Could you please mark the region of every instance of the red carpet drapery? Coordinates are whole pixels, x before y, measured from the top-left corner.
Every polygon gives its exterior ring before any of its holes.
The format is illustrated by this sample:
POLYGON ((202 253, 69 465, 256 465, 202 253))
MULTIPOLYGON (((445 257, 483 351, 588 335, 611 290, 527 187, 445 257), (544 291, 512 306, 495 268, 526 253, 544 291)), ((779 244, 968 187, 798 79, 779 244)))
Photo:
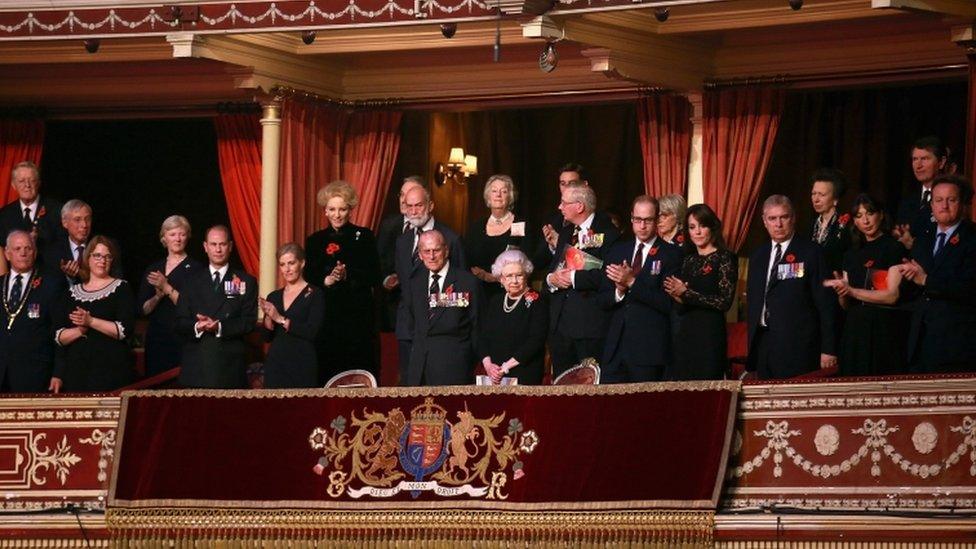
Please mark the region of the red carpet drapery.
POLYGON ((723 222, 725 239, 731 249, 737 252, 744 243, 759 200, 759 193, 775 140, 784 103, 785 92, 770 88, 747 88, 718 91, 709 91, 704 94, 703 147, 703 182, 705 202, 713 208, 723 222))
POLYGON ((8 184, 10 172, 15 165, 25 160, 40 164, 43 146, 45 125, 41 120, 0 119, 0 178, 3 182, 0 186, 0 192, 1 204, 6 204, 18 197, 12 186, 8 184))
POLYGON ((638 100, 638 119, 644 170, 645 189, 648 195, 658 197, 668 194, 686 195, 692 133, 692 106, 684 96, 659 94, 646 97, 638 100))

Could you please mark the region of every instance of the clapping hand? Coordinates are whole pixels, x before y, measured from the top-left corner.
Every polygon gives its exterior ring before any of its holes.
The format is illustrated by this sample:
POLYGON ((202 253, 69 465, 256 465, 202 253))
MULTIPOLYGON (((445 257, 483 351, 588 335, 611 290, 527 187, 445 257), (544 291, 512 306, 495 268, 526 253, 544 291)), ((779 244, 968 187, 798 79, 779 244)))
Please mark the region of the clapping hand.
POLYGON ((824 280, 823 285, 834 290, 838 296, 845 297, 850 295, 851 288, 847 280, 839 273, 835 272, 834 274, 834 278, 824 280))
POLYGON ((92 318, 89 312, 77 306, 69 315, 69 320, 77 327, 84 328, 83 333, 91 324, 92 318))
POLYGON ((168 283, 168 279, 166 277, 162 272, 158 271, 151 271, 147 276, 147 280, 157 291, 157 293, 165 293, 165 288, 168 283))
POLYGON ((280 316, 275 306, 275 305, 263 298, 259 298, 259 306, 265 316, 273 321, 277 321, 280 316))
POLYGON ((893 229, 892 233, 895 238, 905 246, 905 248, 910 250, 913 246, 915 239, 911 233, 909 224, 898 224, 893 229))
POLYGON ((617 289, 621 291, 627 290, 633 283, 635 279, 635 274, 630 265, 626 261, 619 264, 611 264, 607 266, 606 271, 608 279, 615 283, 617 289))
POLYGON ((569 289, 572 285, 571 270, 567 269, 557 269, 557 270, 549 274, 547 278, 548 283, 553 286, 560 289, 569 289))
POLYGON ((673 298, 676 299, 680 298, 687 290, 687 284, 675 276, 667 276, 664 281, 664 288, 666 293, 673 298))
POLYGON ((544 238, 550 248, 555 248, 558 241, 558 233, 551 224, 545 224, 542 228, 544 238))
POLYGON ((925 286, 927 278, 927 274, 922 266, 917 261, 913 260, 907 260, 901 265, 899 267, 904 278, 920 286, 925 286))
POLYGON ((75 260, 60 260, 60 268, 62 272, 66 275, 71 278, 75 278, 78 274, 79 268, 79 262, 75 260))
POLYGON ((196 314, 197 321, 195 325, 198 332, 207 332, 216 333, 220 322, 206 315, 200 314, 196 314))

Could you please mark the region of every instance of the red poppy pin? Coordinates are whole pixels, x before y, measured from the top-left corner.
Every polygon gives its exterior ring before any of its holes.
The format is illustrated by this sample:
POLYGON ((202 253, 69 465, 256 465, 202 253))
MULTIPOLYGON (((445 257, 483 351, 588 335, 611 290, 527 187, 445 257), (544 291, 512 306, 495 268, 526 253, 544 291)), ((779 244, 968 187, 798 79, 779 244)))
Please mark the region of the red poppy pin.
POLYGON ((449 294, 454 292, 453 285, 454 284, 450 284, 444 291, 444 293, 449 294))
POLYGON ((791 253, 786 255, 784 259, 786 263, 791 263, 795 262, 796 259, 794 254, 791 253))
POLYGON ((333 242, 329 243, 325 250, 328 255, 333 255, 340 251, 340 247, 337 243, 333 242))
POLYGON ((658 247, 652 247, 648 252, 648 256, 652 256, 651 257, 655 256, 658 252, 658 247))
POLYGON ((841 228, 845 227, 850 221, 850 214, 846 213, 845 213, 838 218, 838 223, 841 228))
POLYGON ((533 302, 539 298, 539 294, 533 290, 529 290, 525 295, 525 301, 527 306, 530 306, 533 302))
POLYGON ((46 212, 46 208, 42 205, 38 212, 36 216, 36 219, 38 219, 45 216, 46 212))
POLYGON ((36 289, 41 285, 42 281, 42 277, 37 277, 32 281, 31 285, 32 289, 36 289))
POLYGON ((950 244, 955 245, 957 245, 960 239, 958 234, 956 234, 949 240, 950 244))
POLYGON ((678 244, 682 244, 684 241, 684 237, 683 233, 680 233, 676 235, 675 240, 678 244))
POLYGON ((702 274, 706 275, 710 273, 712 271, 712 267, 711 264, 706 263, 701 270, 702 274))
POLYGON ((864 263, 864 267, 866 268, 870 268, 874 265, 874 261, 873 259, 869 259, 864 263))
POLYGON ((235 284, 239 284, 241 283, 241 279, 235 273, 232 278, 232 283, 235 284))

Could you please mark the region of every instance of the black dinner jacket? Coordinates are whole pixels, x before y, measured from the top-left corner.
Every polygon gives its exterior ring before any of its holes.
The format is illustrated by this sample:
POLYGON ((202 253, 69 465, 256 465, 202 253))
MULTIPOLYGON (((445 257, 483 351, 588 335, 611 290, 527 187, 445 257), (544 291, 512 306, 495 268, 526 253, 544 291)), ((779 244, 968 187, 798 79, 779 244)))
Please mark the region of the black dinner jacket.
MULTIPOLYGON (((35 212, 33 223, 38 228, 38 236, 36 246, 39 256, 43 254, 49 244, 62 237, 67 238, 67 234, 60 222, 62 203, 41 195, 39 201, 39 205, 35 212)), ((19 199, 15 200, 0 209, 0 246, 4 245, 8 233, 15 230, 31 231, 32 225, 24 221, 19 199)))
POLYGON ((953 235, 949 237, 939 254, 933 257, 932 253, 935 243, 935 234, 918 238, 912 249, 912 258, 919 263, 926 272, 927 278, 922 294, 915 304, 909 336, 908 357, 914 368, 923 373, 976 370, 976 349, 972 346, 976 338, 976 229, 971 221, 963 220, 953 235), (921 351, 922 337, 931 339, 935 344, 927 348, 934 350, 935 356, 923 357, 915 356, 921 351), (919 368, 916 364, 926 365, 919 368))
POLYGON ((919 186, 913 185, 908 195, 902 197, 897 210, 896 221, 899 224, 909 224, 912 236, 916 239, 920 237, 934 235, 935 225, 930 204, 922 203, 920 194, 921 190, 919 186))
MULTIPOLYGON (((419 271, 426 272, 422 261, 413 262, 414 232, 409 231, 397 237, 395 249, 395 269, 401 288, 419 271)), ((449 248, 449 259, 452 269, 456 267, 461 270, 467 270, 467 265, 460 237, 452 230, 435 219, 433 230, 437 230, 443 234, 449 248)), ((395 332, 397 340, 410 341, 413 337, 412 333, 413 327, 407 310, 403 304, 403 295, 398 306, 395 332)))
MULTIPOLYGON (((47 269, 54 271, 60 272, 60 263, 62 260, 71 261, 74 257, 67 233, 58 235, 56 239, 48 245, 43 255, 43 266, 47 269)), ((121 257, 114 257, 110 271, 110 275, 115 278, 124 279, 122 268, 122 262, 121 257)), ((81 279, 77 276, 70 278, 70 284, 81 283, 81 279)), ((68 281, 68 276, 62 274, 68 281)), ((88 245, 86 242, 86 250, 88 245)))
MULTIPOLYGON (((598 296, 601 306, 611 313, 602 363, 607 364, 618 353, 622 353, 628 363, 638 365, 668 365, 671 359, 671 315, 673 301, 663 289, 664 278, 679 273, 682 263, 682 252, 678 247, 656 238, 651 248, 645 250, 644 263, 633 284, 620 302, 616 301, 614 284, 605 276, 598 296), (652 274, 653 261, 660 261, 660 273, 652 274)), ((616 242, 607 255, 606 264, 618 264, 624 261, 631 263, 636 239, 616 242)))
POLYGON ((395 253, 397 240, 403 232, 404 216, 398 212, 397 214, 388 216, 381 221, 377 234, 376 244, 378 253, 380 258, 380 267, 382 278, 395 273, 395 253))
POLYGON ((455 292, 465 292, 469 294, 469 304, 465 307, 429 307, 429 271, 425 268, 417 269, 409 280, 401 305, 409 311, 410 323, 415 326, 406 384, 411 386, 466 385, 472 383, 477 343, 478 320, 482 301, 480 281, 471 274, 451 262, 441 286, 443 292, 450 288, 455 292))
MULTIPOLYGON (((765 337, 769 338, 771 372, 760 372, 761 376, 769 378, 788 378, 819 369, 820 353, 836 355, 834 322, 836 302, 833 292, 822 284, 827 275, 826 268, 820 246, 795 234, 783 254, 780 264, 803 263, 804 273, 802 278, 777 280, 778 267, 773 269, 772 280, 766 305, 769 312, 769 325, 765 337)), ((760 324, 772 243, 768 241, 750 256, 747 291, 748 313, 749 363, 755 365, 756 337, 760 324)))
POLYGON ((176 331, 185 341, 182 366, 179 381, 184 387, 217 388, 242 388, 246 386, 245 354, 244 337, 255 328, 257 320, 257 280, 242 269, 230 266, 220 285, 236 276, 245 283, 244 295, 215 294, 209 266, 195 273, 181 293, 177 304, 176 331), (219 320, 221 324, 221 338, 207 332, 199 338, 195 337, 194 328, 197 313, 219 320))
MULTIPOLYGON (((567 289, 559 289, 551 294, 550 305, 550 332, 558 331, 567 337, 589 339, 599 339, 605 337, 609 315, 598 303, 597 294, 604 282, 605 275, 602 268, 575 272, 575 286, 567 289)), ((604 239, 601 247, 587 248, 583 251, 597 258, 604 260, 620 234, 607 215, 601 212, 597 212, 590 228, 595 234, 604 233, 604 239)), ((565 256, 566 248, 570 246, 574 225, 570 224, 560 229, 556 250, 548 271, 552 273, 559 267, 565 256)), ((547 284, 543 291, 549 291, 547 284)))
POLYGON ((65 299, 67 292, 66 280, 62 273, 35 269, 29 280, 25 281, 23 298, 24 304, 8 331, 7 324, 9 317, 7 310, 16 311, 18 305, 6 302, 10 274, 0 277, 0 289, 4 306, 0 307, 0 379, 5 378, 11 392, 47 392, 53 370, 55 350, 52 311, 65 299), (37 318, 31 318, 29 312, 33 304, 38 314, 37 318))

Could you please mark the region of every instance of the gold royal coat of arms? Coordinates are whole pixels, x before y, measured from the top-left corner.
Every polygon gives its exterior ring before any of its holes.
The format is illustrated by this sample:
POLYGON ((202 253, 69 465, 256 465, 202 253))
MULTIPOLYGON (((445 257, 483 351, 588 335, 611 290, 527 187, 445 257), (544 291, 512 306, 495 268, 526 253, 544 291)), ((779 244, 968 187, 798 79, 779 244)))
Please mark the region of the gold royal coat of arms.
POLYGON ((505 412, 486 419, 477 419, 467 406, 455 414, 456 422, 449 419, 449 411, 427 396, 424 403, 411 409, 409 421, 399 407, 385 414, 364 409, 362 417, 351 414, 351 425, 347 427, 346 418, 340 415, 332 420, 328 429, 316 427, 308 437, 311 448, 324 453, 312 470, 319 475, 328 475, 329 485, 326 492, 333 498, 388 498, 407 491, 415 500, 427 492, 442 498, 465 496, 472 498, 507 499, 505 487, 509 479, 518 480, 526 474, 522 458, 533 452, 540 440, 533 430, 525 430, 519 418, 511 418, 504 428, 505 412))

